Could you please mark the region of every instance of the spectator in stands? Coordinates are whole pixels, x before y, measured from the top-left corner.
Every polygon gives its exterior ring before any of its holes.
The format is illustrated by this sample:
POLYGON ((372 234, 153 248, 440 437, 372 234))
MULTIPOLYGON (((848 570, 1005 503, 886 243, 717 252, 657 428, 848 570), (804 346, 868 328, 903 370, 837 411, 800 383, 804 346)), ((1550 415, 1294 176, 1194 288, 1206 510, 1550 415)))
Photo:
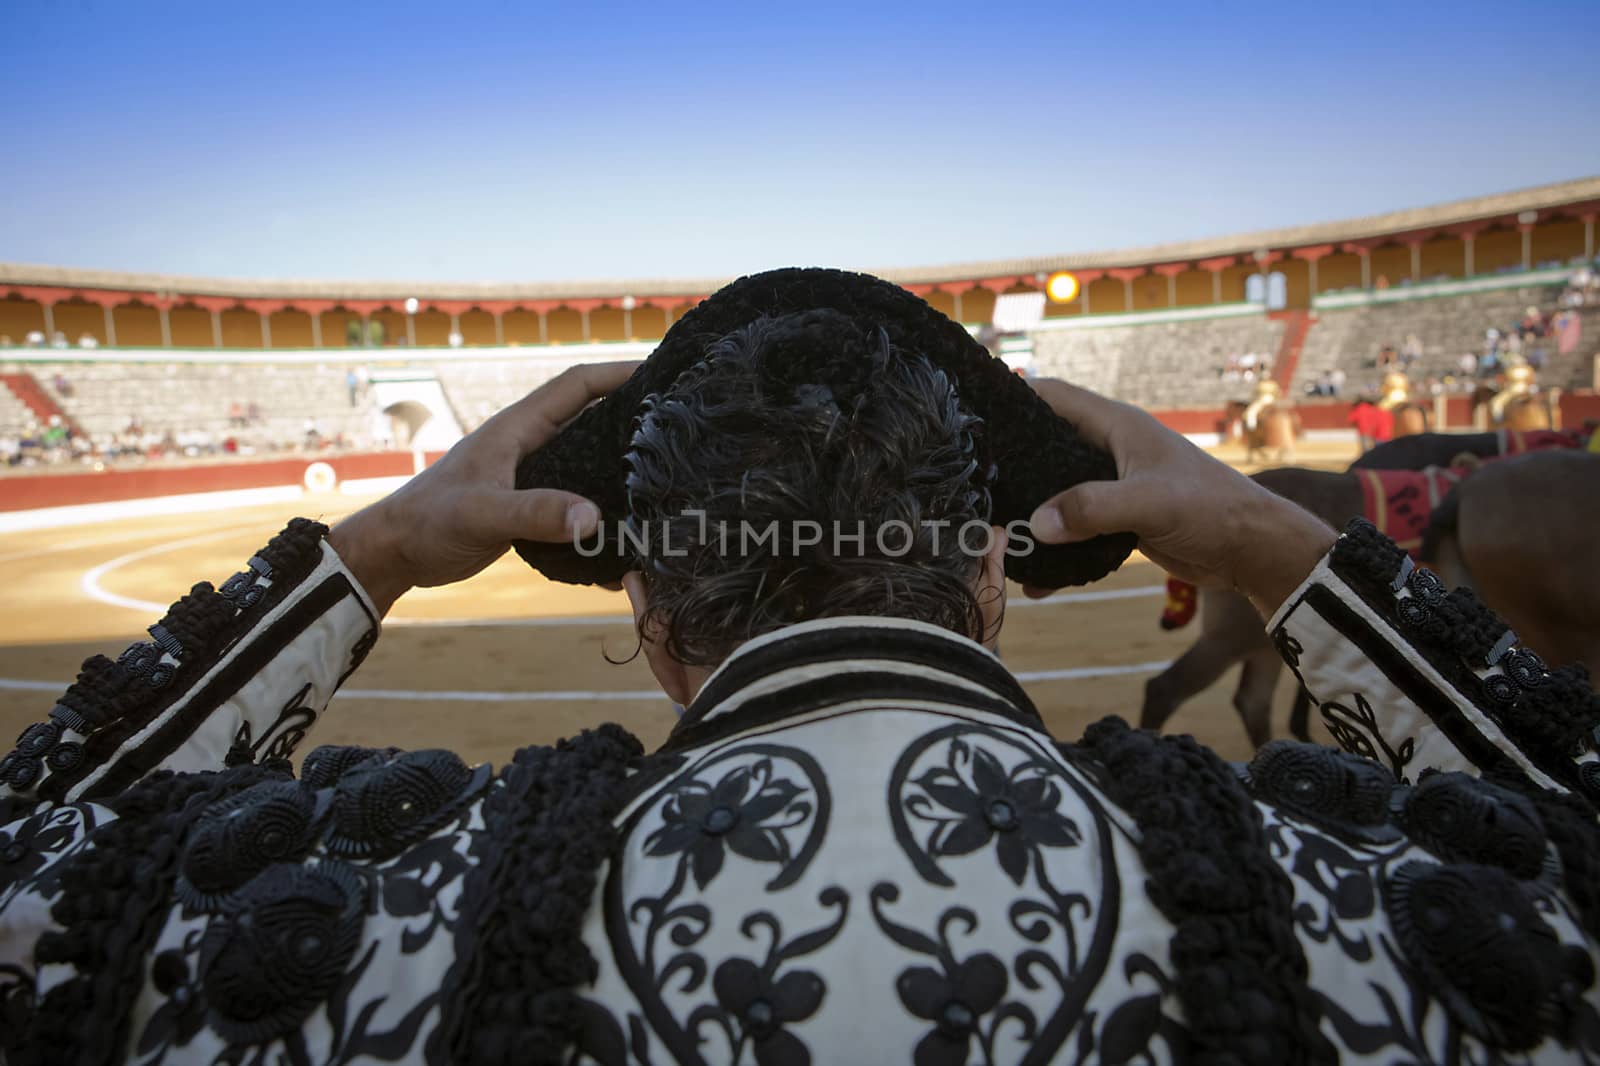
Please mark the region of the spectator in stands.
POLYGON ((1346 373, 1341 367, 1335 366, 1328 373, 1329 396, 1337 397, 1345 386, 1346 380, 1346 373))
POLYGON ((63 331, 57 330, 52 334, 51 341, 51 347, 58 349, 66 349, 70 347, 70 342, 67 336, 63 331))
POLYGON ((237 428, 241 428, 246 425, 245 412, 241 403, 236 400, 230 403, 228 410, 228 419, 230 427, 237 428))
POLYGON ((1411 367, 1423 354, 1424 349, 1421 339, 1415 334, 1408 334, 1404 339, 1400 351, 1400 360, 1402 369, 1408 371, 1411 367))
POLYGON ((359 380, 353 367, 348 369, 345 378, 348 396, 348 403, 351 408, 356 407, 358 402, 359 380))
POLYGON ((74 393, 71 383, 62 372, 57 372, 52 377, 52 386, 59 395, 65 398, 71 398, 74 393))
POLYGON ((1558 354, 1567 355, 1576 349, 1581 339, 1581 315, 1575 310, 1568 308, 1558 313, 1552 323, 1552 332, 1556 339, 1558 354))
POLYGON ((25 338, 25 343, 27 347, 36 348, 41 348, 45 346, 46 342, 46 337, 43 331, 37 330, 28 332, 25 338))
POLYGON ((253 400, 247 404, 245 413, 246 423, 249 425, 260 425, 264 420, 260 408, 257 402, 253 400))
POLYGON ((0 461, 9 466, 18 466, 21 462, 21 439, 15 434, 8 433, 0 436, 0 461))
POLYGON ((1531 334, 1534 337, 1544 337, 1547 324, 1546 319, 1538 307, 1529 306, 1519 324, 1520 330, 1525 339, 1531 334))
POLYGON ((82 333, 78 341, 78 347, 81 349, 97 349, 99 345, 99 341, 97 337, 90 333, 82 333))
POLYGON ((1458 358, 1457 365, 1462 375, 1469 377, 1476 377, 1478 369, 1478 358, 1474 353, 1465 352, 1458 358))

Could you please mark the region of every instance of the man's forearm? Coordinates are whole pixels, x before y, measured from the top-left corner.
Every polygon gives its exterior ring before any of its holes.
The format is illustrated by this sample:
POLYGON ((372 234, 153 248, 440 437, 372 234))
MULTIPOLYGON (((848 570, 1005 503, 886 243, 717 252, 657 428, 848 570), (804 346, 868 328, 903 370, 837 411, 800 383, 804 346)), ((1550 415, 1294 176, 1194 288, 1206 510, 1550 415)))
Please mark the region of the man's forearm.
POLYGON ((249 560, 248 567, 219 588, 200 583, 150 629, 152 640, 133 645, 114 661, 99 655, 86 662, 78 680, 60 696, 46 719, 25 730, 17 746, 0 760, 0 797, 66 801, 114 795, 156 770, 219 770, 229 765, 290 757, 341 684, 373 646, 378 633, 379 613, 342 558, 324 541, 325 526, 299 518, 249 560))

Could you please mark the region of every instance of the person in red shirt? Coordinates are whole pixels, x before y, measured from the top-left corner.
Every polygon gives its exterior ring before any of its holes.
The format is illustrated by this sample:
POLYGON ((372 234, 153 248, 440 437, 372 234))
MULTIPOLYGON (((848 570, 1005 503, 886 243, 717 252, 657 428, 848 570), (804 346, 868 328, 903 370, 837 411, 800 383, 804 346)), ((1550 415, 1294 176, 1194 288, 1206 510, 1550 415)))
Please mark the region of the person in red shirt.
POLYGON ((1391 440, 1394 435, 1394 414, 1392 409, 1375 405, 1373 409, 1374 413, 1374 421, 1373 438, 1376 443, 1381 443, 1391 440))
MULTIPOLYGON (((1381 413, 1369 396, 1362 396, 1352 406, 1347 422, 1355 428, 1362 453, 1371 449, 1376 441, 1379 428, 1379 418, 1381 413)), ((1392 436, 1392 420, 1389 434, 1392 436)))

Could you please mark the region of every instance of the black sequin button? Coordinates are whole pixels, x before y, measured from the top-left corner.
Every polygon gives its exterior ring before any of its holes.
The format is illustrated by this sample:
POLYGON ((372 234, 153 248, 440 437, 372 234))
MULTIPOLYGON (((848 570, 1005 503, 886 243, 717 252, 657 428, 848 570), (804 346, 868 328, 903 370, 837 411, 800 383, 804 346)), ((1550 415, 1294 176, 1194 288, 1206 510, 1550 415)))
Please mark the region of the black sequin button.
POLYGON ((941 1009, 939 1017, 940 1027, 952 1035, 961 1036, 969 1034, 976 1022, 975 1014, 968 1005, 958 1000, 953 1000, 946 1003, 941 1009))
POLYGON ((719 836, 728 832, 736 826, 739 820, 739 813, 728 806, 718 806, 708 811, 702 822, 702 827, 706 833, 719 836))
POLYGON ((1015 809, 1011 803, 1005 800, 993 800, 986 806, 985 817, 988 824, 996 830, 1009 831, 1017 828, 1019 823, 1015 809))

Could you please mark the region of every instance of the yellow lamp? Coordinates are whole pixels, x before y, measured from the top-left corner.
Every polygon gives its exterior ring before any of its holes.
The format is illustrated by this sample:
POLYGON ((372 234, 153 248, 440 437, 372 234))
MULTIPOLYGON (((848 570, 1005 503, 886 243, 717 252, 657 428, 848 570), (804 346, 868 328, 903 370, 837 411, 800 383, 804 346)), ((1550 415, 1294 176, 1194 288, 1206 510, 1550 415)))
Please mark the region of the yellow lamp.
POLYGON ((1061 271, 1051 275, 1046 282, 1046 292, 1050 300, 1057 303, 1067 303, 1077 298, 1080 290, 1079 282, 1075 275, 1069 272, 1061 271))

